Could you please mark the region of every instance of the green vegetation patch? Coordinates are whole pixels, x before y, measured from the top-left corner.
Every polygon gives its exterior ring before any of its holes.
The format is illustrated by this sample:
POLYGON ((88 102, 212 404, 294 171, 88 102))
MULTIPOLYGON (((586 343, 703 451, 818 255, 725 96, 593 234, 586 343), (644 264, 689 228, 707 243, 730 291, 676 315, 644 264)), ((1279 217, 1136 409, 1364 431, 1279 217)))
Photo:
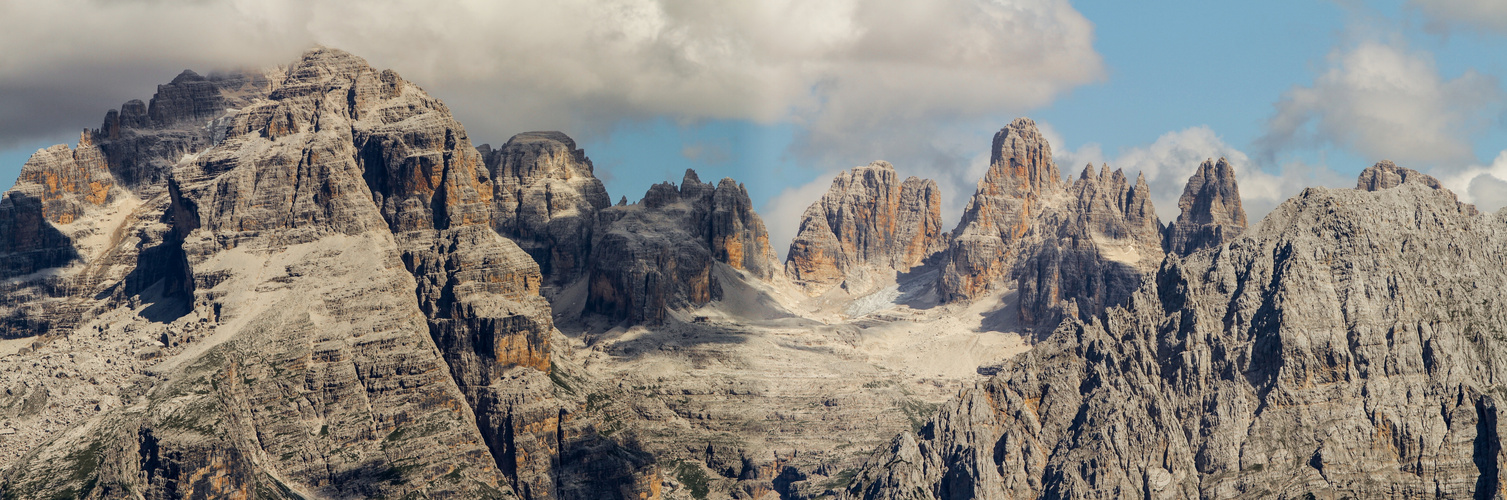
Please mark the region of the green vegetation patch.
POLYGON ((852 484, 859 471, 860 470, 851 468, 842 470, 823 486, 828 490, 839 491, 845 489, 852 484))
POLYGON ((904 399, 899 402, 899 409, 907 418, 910 422, 913 432, 919 433, 929 419, 938 409, 941 405, 928 403, 911 399, 904 399))
POLYGON ((611 402, 611 397, 604 393, 592 393, 587 396, 585 411, 589 413, 598 410, 602 409, 611 402))
POLYGON ((549 372, 549 376, 553 383, 572 395, 576 394, 574 388, 570 385, 566 379, 567 377, 557 366, 552 360, 551 362, 549 372))
POLYGON ((676 462, 673 471, 677 480, 688 489, 693 497, 699 500, 704 500, 708 496, 710 489, 710 478, 700 465, 689 461, 680 460, 676 462))

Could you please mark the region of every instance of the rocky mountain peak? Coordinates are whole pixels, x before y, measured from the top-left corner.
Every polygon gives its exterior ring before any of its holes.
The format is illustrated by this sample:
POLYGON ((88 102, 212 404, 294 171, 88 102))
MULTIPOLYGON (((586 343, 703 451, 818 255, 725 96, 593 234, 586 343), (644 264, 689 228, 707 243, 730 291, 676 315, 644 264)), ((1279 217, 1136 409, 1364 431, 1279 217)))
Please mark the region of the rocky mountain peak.
POLYGON ((1434 178, 1412 169, 1401 167, 1388 160, 1383 160, 1362 171, 1357 180, 1357 190, 1376 191, 1396 187, 1408 182, 1418 182, 1436 190, 1444 187, 1434 178))
POLYGON ((288 69, 285 85, 290 86, 310 85, 328 81, 351 81, 361 74, 377 72, 364 59, 339 49, 320 47, 305 52, 288 69))
POLYGON ((714 268, 720 265, 744 272, 762 281, 772 278, 776 263, 766 228, 754 209, 744 186, 729 178, 723 178, 715 185, 701 182, 695 171, 688 169, 678 188, 668 181, 651 186, 638 204, 612 206, 600 211, 592 242, 585 311, 632 323, 663 324, 672 309, 704 305, 721 297, 721 286, 714 268))
POLYGON ((802 217, 799 232, 791 244, 785 267, 786 275, 814 295, 820 294, 845 281, 853 293, 894 278, 894 272, 902 272, 920 264, 925 258, 945 248, 945 237, 942 233, 940 215, 941 196, 935 181, 911 177, 901 182, 892 164, 884 161, 876 161, 839 173, 824 196, 808 207, 802 217))
POLYGON ((713 258, 736 269, 748 272, 758 279, 765 280, 772 278, 777 265, 773 250, 769 242, 767 229, 755 211, 745 186, 729 178, 722 178, 712 195, 711 212, 709 216, 707 234, 713 258))
POLYGON ((1068 189, 1068 199, 1060 206, 1048 206, 1035 222, 1032 231, 1035 237, 1022 240, 1019 252, 1021 260, 1015 271, 1022 323, 1044 334, 1051 332, 1064 317, 1090 317, 1110 307, 1124 303, 1161 261, 1161 226, 1151 202, 1149 189, 1142 176, 1132 185, 1121 169, 1112 170, 1104 163, 1097 170, 1090 163, 1068 189))
POLYGON ((574 140, 565 134, 557 131, 521 132, 512 137, 500 149, 493 151, 487 144, 488 165, 495 175, 515 178, 522 183, 530 183, 546 177, 568 181, 576 177, 594 177, 594 167, 582 148, 578 149, 574 140))
POLYGON ((1043 209, 1044 200, 1057 198, 1064 194, 1060 172, 1053 160, 1050 145, 1031 119, 1020 117, 996 133, 992 143, 990 168, 979 184, 952 236, 945 268, 940 277, 938 288, 944 300, 956 301, 976 298, 1010 276, 1016 257, 1016 240, 1024 236, 1043 209))
POLYGON ((1180 255, 1187 255, 1204 248, 1217 247, 1239 236, 1247 226, 1246 215, 1242 207, 1233 168, 1224 157, 1217 161, 1205 160, 1190 178, 1179 201, 1180 214, 1177 220, 1167 227, 1164 246, 1166 251, 1180 255))
POLYGON ((1182 259, 1170 259, 1123 306, 1083 320, 1069 320, 1029 352, 1011 360, 995 378, 960 393, 915 434, 904 433, 875 455, 847 493, 854 498, 1036 498, 1090 495, 1139 498, 1417 498, 1488 498, 1500 491, 1507 457, 1499 443, 1507 433, 1499 388, 1507 373, 1507 338, 1497 333, 1507 306, 1507 219, 1462 214, 1453 198, 1420 182, 1378 191, 1311 188, 1276 208, 1256 229, 1217 252, 1195 252, 1182 259))
POLYGON ((584 151, 568 136, 559 132, 523 132, 509 139, 501 148, 493 150, 487 144, 480 148, 493 182, 493 228, 499 233, 513 240, 537 262, 548 281, 554 285, 562 285, 584 276, 597 212, 610 205, 610 198, 602 182, 594 176, 594 167, 584 151))
POLYGON ((979 189, 985 189, 985 184, 991 190, 1019 197, 1047 192, 1061 187, 1062 177, 1052 158, 1051 146, 1031 119, 1022 117, 1015 120, 994 135, 991 151, 990 169, 979 189))
POLYGON ((719 186, 708 183, 703 183, 700 179, 698 174, 692 169, 688 168, 684 174, 679 189, 680 197, 695 204, 699 200, 712 196, 717 190, 719 186))
MULTIPOLYGON (((1364 170, 1358 176, 1356 189, 1367 191, 1379 191, 1393 188, 1410 183, 1416 183, 1447 193, 1452 197, 1456 196, 1453 192, 1444 187, 1438 180, 1433 177, 1412 169, 1401 167, 1388 160, 1383 160, 1364 170)), ((1475 215, 1479 213, 1474 205, 1459 202, 1460 209, 1465 213, 1475 215)))

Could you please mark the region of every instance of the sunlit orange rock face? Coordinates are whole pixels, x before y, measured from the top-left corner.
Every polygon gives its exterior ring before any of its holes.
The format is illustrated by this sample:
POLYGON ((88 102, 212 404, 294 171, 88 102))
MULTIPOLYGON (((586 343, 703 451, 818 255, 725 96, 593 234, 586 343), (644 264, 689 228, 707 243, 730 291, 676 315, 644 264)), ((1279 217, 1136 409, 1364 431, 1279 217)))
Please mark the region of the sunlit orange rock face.
POLYGON ((975 298, 1008 277, 1018 253, 1013 244, 1029 230, 1034 216, 1041 212, 1044 200, 1066 194, 1062 176, 1052 158, 1051 147, 1032 120, 1020 117, 994 135, 990 167, 965 210, 959 226, 955 229, 938 287, 944 299, 954 301, 975 298))
POLYGON ((799 232, 791 244, 785 265, 786 275, 812 294, 821 294, 846 280, 879 277, 870 275, 909 271, 929 256, 947 247, 940 215, 941 195, 935 181, 911 177, 902 182, 892 165, 882 160, 865 166, 855 167, 838 175, 825 195, 807 208, 801 219, 799 232))
POLYGON ((82 134, 76 149, 61 144, 37 151, 25 164, 15 186, 0 199, 0 278, 31 273, 41 269, 64 265, 76 257, 71 242, 56 226, 66 226, 85 216, 89 209, 106 205, 116 199, 115 183, 101 149, 94 144, 94 132, 86 130, 82 134))
POLYGON ((18 184, 25 183, 40 185, 39 196, 43 204, 43 216, 49 221, 60 224, 68 224, 77 219, 88 206, 103 206, 111 200, 114 183, 102 153, 92 142, 92 132, 86 131, 81 134, 79 146, 76 150, 60 144, 36 152, 23 168, 18 184))

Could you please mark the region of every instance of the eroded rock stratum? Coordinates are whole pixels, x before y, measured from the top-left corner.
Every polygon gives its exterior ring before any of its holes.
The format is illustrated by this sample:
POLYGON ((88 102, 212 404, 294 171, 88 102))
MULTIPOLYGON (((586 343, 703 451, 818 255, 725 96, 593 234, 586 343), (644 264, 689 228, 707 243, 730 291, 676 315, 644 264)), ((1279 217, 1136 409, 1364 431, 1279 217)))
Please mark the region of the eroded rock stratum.
POLYGON ((1357 497, 1494 497, 1503 491, 1501 435, 1504 214, 1480 214, 1425 174, 1383 161, 1361 173, 1356 190, 1307 189, 1255 225, 1245 219, 1233 164, 1212 158, 1195 168, 1169 225, 1159 220, 1144 177, 1100 164, 1064 178, 1035 122, 1018 118, 994 135, 989 168, 951 232, 944 227, 938 186, 881 161, 843 171, 806 211, 782 267, 748 190, 732 178, 705 184, 694 171, 614 206, 584 149, 563 132, 521 132, 496 148, 474 142, 445 104, 399 76, 336 49, 315 49, 286 66, 261 71, 178 75, 147 103, 129 100, 76 143, 38 150, 0 205, 0 496, 7 498, 714 498, 1357 497))
POLYGON ((1507 255, 1507 221, 1502 214, 1480 216, 1420 176, 1389 185, 1366 182, 1374 174, 1362 174, 1362 191, 1311 188, 1277 208, 1259 226, 1215 249, 1167 259, 1127 305, 1096 317, 1068 320, 1032 351, 1008 363, 997 377, 964 391, 917 433, 904 433, 874 458, 847 494, 865 498, 1003 498, 1075 496, 1178 498, 1340 498, 1493 498, 1502 495, 1502 384, 1507 372, 1502 325, 1507 276, 1499 264, 1507 255))

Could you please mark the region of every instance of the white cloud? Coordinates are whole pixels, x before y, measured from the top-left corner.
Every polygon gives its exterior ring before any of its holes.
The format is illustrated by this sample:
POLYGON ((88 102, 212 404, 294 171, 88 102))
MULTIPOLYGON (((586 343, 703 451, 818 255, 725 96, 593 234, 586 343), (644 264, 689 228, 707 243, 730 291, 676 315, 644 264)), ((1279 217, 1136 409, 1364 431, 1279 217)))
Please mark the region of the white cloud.
POLYGON ((1205 159, 1226 158, 1235 169, 1243 206, 1251 223, 1258 221, 1277 205, 1309 186, 1324 185, 1339 187, 1353 186, 1353 182, 1325 167, 1295 163, 1285 164, 1277 174, 1258 168, 1247 154, 1227 144, 1208 126, 1198 126, 1164 134, 1151 144, 1124 149, 1113 158, 1106 160, 1098 144, 1087 144, 1076 150, 1054 149, 1054 159, 1063 171, 1077 177, 1088 162, 1098 164, 1107 162, 1111 169, 1122 168, 1131 179, 1140 173, 1145 175, 1158 216, 1164 223, 1174 221, 1179 214, 1177 203, 1189 179, 1205 159))
POLYGON ((806 184, 787 188, 769 200, 757 211, 768 229, 770 245, 775 249, 781 262, 786 258, 790 244, 799 229, 799 224, 804 211, 813 203, 822 197, 832 184, 832 180, 839 172, 833 171, 819 176, 814 180, 806 184))
POLYGON ((163 83, 184 67, 201 70, 287 63, 314 43, 342 48, 396 71, 446 100, 479 142, 500 141, 517 131, 554 128, 585 135, 607 131, 620 120, 667 115, 681 120, 730 119, 798 123, 811 133, 809 143, 874 153, 860 148, 873 136, 925 138, 938 119, 1011 113, 1044 105, 1068 89, 1102 77, 1102 62, 1092 46, 1093 26, 1065 0, 947 0, 920 3, 895 0, 724 2, 709 0, 594 0, 462 2, 319 0, 124 1, 62 0, 43 2, 1 0, 0 43, 17 49, 0 53, 0 143, 11 143, 65 128, 95 126, 105 110, 129 98, 149 98, 152 83, 163 83))
POLYGON ((1449 31, 1452 27, 1459 26, 1480 30, 1507 33, 1507 3, 1500 0, 1409 0, 1408 6, 1418 10, 1428 18, 1430 29, 1437 31, 1449 31))
POLYGON ((1448 188, 1456 193, 1463 201, 1474 204, 1481 210, 1491 212, 1507 206, 1507 150, 1503 150, 1490 165, 1481 165, 1471 166, 1452 173, 1439 173, 1439 180, 1448 188))
POLYGON ((1481 175, 1473 179, 1469 187, 1469 196, 1478 208, 1490 212, 1494 212, 1507 206, 1507 182, 1496 176, 1481 175))
POLYGON ((1496 79, 1470 70, 1450 81, 1441 77, 1430 54, 1378 42, 1362 42, 1350 50, 1331 53, 1329 70, 1318 76, 1312 86, 1291 88, 1276 105, 1276 111, 1267 124, 1267 132, 1258 142, 1263 158, 1270 159, 1283 150, 1331 145, 1350 149, 1371 160, 1391 159, 1397 162, 1423 166, 1465 164, 1475 160, 1468 138, 1488 125, 1495 109, 1499 109, 1503 96, 1496 79))

